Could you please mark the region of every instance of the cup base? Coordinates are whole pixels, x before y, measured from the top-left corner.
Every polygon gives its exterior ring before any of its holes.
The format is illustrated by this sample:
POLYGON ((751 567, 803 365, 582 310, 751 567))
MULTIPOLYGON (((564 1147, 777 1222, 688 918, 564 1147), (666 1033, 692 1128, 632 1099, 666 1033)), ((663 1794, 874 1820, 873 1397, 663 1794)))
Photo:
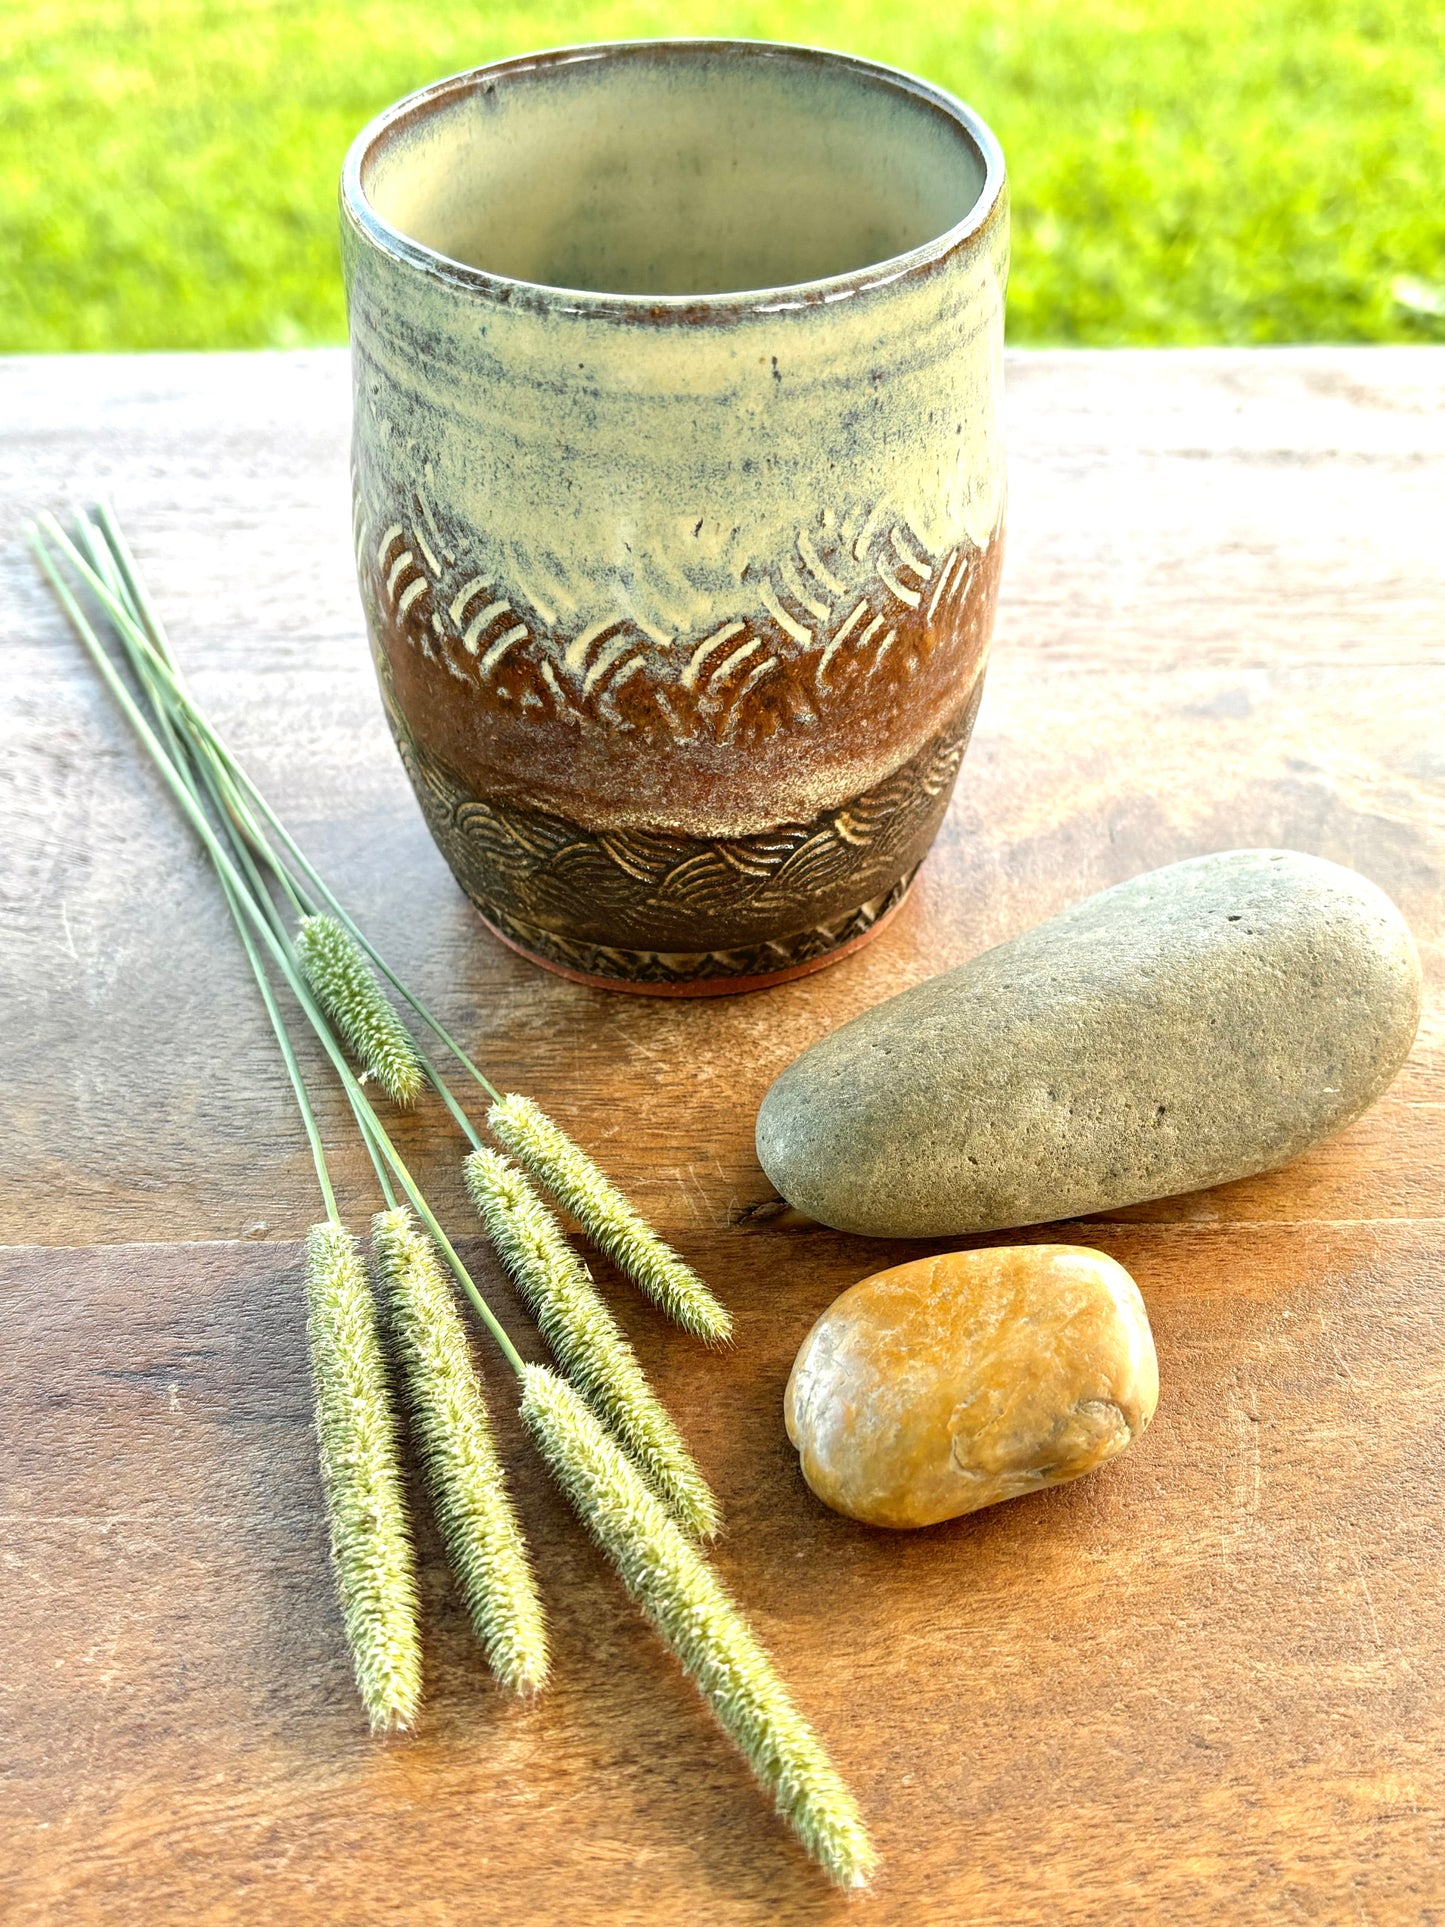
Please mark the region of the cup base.
POLYGON ((569 940, 508 917, 493 906, 472 900, 484 925, 508 948, 552 973, 588 987, 635 995, 659 997, 711 997, 742 994, 776 986, 829 967, 869 943, 902 907, 919 866, 915 865, 890 891, 835 922, 744 949, 693 953, 625 950, 569 940))

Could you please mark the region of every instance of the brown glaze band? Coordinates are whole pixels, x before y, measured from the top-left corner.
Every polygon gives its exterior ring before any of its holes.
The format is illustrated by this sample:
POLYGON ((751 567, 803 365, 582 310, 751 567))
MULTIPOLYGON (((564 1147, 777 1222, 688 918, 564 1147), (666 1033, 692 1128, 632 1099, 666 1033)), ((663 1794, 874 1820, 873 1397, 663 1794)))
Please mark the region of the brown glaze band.
POLYGON ((413 738, 473 794, 627 834, 666 825, 699 834, 757 828, 770 835, 777 818, 811 818, 822 803, 868 791, 880 776, 946 732, 981 670, 990 637, 1004 547, 1001 526, 983 549, 965 540, 943 554, 930 554, 907 528, 866 511, 803 528, 790 556, 751 560, 742 582, 769 610, 722 622, 663 656, 629 619, 566 629, 518 612, 522 597, 482 575, 468 536, 444 504, 429 505, 426 518, 359 455, 353 485, 366 527, 385 538, 359 546, 358 569, 380 673, 413 738), (854 581, 846 591, 830 586, 851 567, 854 581))
POLYGON ((475 796, 435 755, 418 747, 394 701, 387 704, 390 726, 432 833, 455 875, 490 927, 523 953, 585 980, 667 990, 715 981, 720 989, 750 979, 776 981, 822 964, 860 941, 901 902, 947 808, 982 695, 981 672, 962 714, 926 748, 875 788, 806 823, 783 824, 750 838, 726 839, 591 830, 557 816, 475 796))

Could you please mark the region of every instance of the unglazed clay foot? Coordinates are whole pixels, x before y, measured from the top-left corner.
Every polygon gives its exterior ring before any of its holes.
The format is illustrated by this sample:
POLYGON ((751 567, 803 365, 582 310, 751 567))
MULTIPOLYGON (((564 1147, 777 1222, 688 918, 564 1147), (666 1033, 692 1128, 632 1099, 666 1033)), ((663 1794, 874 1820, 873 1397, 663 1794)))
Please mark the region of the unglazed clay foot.
POLYGON ((785 1394, 785 1421, 809 1487, 831 1508, 866 1523, 897 1528, 922 1527, 1083 1475, 1117 1457, 1148 1424, 1158 1401, 1158 1361, 1139 1288, 1121 1266, 1099 1251, 1062 1244, 961 1251, 919 1260, 868 1277, 842 1294, 814 1325, 798 1352, 785 1394))

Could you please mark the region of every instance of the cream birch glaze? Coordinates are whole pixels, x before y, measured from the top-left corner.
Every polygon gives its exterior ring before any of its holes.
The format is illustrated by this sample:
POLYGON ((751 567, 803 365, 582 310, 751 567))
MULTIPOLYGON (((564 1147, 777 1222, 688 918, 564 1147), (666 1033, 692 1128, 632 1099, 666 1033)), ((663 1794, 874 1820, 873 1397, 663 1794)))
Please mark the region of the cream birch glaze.
MULTIPOLYGON (((437 837, 485 915, 534 951, 574 939, 631 954, 769 945, 885 894, 921 856, 946 803, 978 694, 992 614, 1004 495, 999 405, 1007 227, 1001 155, 970 111, 923 83, 859 60, 763 43, 657 42, 570 50, 482 69, 403 101, 358 138, 343 173, 343 226, 353 344, 357 562, 392 720, 437 837), (716 887, 691 881, 722 850, 716 887), (588 880, 570 895, 560 879, 569 865, 588 880)), ((709 983, 761 974, 751 958, 703 971, 709 983)))

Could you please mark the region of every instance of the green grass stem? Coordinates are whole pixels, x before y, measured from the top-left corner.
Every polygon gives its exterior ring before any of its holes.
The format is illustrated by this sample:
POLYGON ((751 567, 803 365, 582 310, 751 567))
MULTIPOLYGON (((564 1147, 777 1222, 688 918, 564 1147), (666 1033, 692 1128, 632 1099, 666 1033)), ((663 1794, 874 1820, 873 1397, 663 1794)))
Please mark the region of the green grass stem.
MULTIPOLYGON (((133 698, 44 545, 40 530, 32 526, 27 535, 48 581, 110 692, 209 855, 219 875, 232 886, 239 904, 275 961, 353 1103, 365 1107, 375 1143, 509 1363, 520 1374, 523 1361, 465 1269, 358 1084, 326 1020, 269 917, 252 896, 200 804, 133 698)), ((53 519, 42 518, 42 527, 54 527, 53 519)), ((74 546, 65 541, 66 552, 75 555, 74 546)))

